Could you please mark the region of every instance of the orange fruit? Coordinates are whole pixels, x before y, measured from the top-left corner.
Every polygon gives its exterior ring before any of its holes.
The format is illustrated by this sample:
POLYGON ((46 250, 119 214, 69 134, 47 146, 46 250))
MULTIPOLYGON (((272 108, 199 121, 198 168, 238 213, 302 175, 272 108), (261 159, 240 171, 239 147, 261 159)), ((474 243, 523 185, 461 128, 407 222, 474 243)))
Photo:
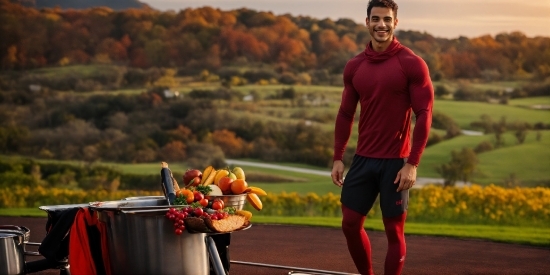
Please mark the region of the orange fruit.
POLYGON ((235 181, 231 178, 227 177, 222 177, 218 182, 217 186, 220 188, 223 194, 227 194, 231 193, 231 186, 233 181, 235 181))
POLYGON ((248 185, 246 181, 242 179, 235 179, 231 184, 231 189, 232 193, 236 195, 244 193, 248 187, 248 185))
POLYGON ((194 202, 194 195, 192 191, 188 189, 181 189, 176 192, 176 196, 179 197, 181 195, 186 198, 186 202, 189 204, 194 202))

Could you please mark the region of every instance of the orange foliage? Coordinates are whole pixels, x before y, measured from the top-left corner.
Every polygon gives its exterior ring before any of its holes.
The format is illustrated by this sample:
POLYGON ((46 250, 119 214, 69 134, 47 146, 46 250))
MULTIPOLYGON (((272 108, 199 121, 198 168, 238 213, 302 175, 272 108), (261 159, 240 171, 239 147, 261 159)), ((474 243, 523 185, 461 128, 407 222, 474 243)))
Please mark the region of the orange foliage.
POLYGON ((160 149, 160 154, 161 158, 167 161, 181 161, 185 159, 186 157, 186 151, 187 147, 183 142, 179 141, 174 141, 169 143, 168 143, 160 149))
POLYGON ((219 146, 225 154, 229 157, 237 157, 241 155, 245 146, 245 141, 237 136, 234 132, 224 129, 222 130, 217 130, 213 132, 211 137, 214 144, 219 146))

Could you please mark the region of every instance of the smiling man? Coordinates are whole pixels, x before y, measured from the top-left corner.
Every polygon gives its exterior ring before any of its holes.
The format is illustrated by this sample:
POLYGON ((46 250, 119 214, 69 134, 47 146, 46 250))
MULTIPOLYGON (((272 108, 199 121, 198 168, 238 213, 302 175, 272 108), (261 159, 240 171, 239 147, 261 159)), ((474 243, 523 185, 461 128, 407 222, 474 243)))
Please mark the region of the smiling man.
POLYGON ((406 252, 404 233, 404 226, 408 204, 408 191, 416 182, 416 170, 427 141, 431 124, 434 92, 426 63, 409 49, 399 43, 394 36, 394 31, 397 25, 397 4, 390 0, 371 0, 368 5, 366 23, 372 39, 364 51, 347 62, 344 71, 344 87, 341 104, 336 119, 332 179, 334 184, 341 187, 342 219, 342 229, 346 238, 349 251, 360 274, 373 274, 370 241, 363 227, 366 216, 373 206, 376 199, 380 194, 380 203, 388 244, 384 268, 386 274, 400 274, 404 264, 406 252), (344 170, 343 155, 349 140, 358 102, 360 104, 359 135, 355 155, 344 182, 344 170), (411 123, 413 112, 416 118, 411 145, 411 123))

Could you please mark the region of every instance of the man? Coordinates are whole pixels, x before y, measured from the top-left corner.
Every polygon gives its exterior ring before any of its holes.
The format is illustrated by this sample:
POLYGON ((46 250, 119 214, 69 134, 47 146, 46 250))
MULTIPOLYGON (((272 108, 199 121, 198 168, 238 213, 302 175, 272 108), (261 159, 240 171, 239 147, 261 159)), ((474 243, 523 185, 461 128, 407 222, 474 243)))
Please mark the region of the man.
POLYGON ((379 194, 380 202, 388 244, 384 268, 386 274, 400 274, 403 268, 406 252, 404 233, 404 226, 408 201, 408 190, 414 185, 416 178, 416 170, 427 141, 431 124, 433 97, 433 89, 426 63, 409 49, 400 44, 394 36, 394 31, 397 25, 397 4, 391 0, 371 0, 368 5, 366 23, 372 39, 364 51, 347 62, 344 71, 344 87, 341 104, 337 116, 335 126, 334 162, 331 176, 334 184, 341 187, 342 219, 342 229, 347 241, 347 247, 360 274, 373 274, 370 241, 363 227, 366 215, 372 207, 379 194), (356 109, 360 103, 359 134, 355 155, 344 182, 344 168, 343 157, 351 132, 356 109), (417 119, 411 139, 410 128, 413 111, 417 119))

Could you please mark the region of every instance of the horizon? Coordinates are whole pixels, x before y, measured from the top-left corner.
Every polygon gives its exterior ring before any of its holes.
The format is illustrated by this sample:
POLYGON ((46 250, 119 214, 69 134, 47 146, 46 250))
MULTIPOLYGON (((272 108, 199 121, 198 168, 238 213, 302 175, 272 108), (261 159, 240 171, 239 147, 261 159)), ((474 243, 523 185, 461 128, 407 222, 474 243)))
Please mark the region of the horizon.
MULTIPOLYGON (((501 33, 509 33, 518 31, 529 37, 542 36, 550 36, 550 0, 536 0, 526 3, 520 0, 487 0, 482 2, 471 0, 447 0, 443 3, 436 0, 411 0, 406 2, 396 1, 399 6, 397 17, 399 21, 397 30, 425 32, 433 36, 451 39, 463 36, 471 38, 486 35, 494 36, 501 33)), ((271 12, 276 15, 289 14, 293 16, 307 16, 321 20, 327 18, 334 20, 347 18, 365 26, 367 0, 342 0, 338 1, 320 0, 315 1, 311 0, 265 0, 261 1, 249 0, 237 0, 233 1, 221 0, 139 0, 155 9, 162 11, 177 11, 189 8, 195 8, 208 6, 225 11, 246 8, 258 11, 271 12), (314 10, 311 5, 318 5, 314 10), (346 4, 348 8, 340 8, 346 4)))

